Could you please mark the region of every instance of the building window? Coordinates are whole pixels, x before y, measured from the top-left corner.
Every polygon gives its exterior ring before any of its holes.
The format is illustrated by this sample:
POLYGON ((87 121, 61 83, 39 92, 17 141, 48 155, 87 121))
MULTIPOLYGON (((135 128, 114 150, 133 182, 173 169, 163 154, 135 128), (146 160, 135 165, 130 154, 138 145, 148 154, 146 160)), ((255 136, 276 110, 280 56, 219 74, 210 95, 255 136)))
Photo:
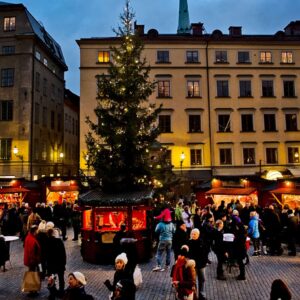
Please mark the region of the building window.
POLYGON ((47 66, 48 66, 48 61, 45 57, 43 60, 44 65, 47 66))
POLYGON ((229 97, 229 89, 228 80, 217 80, 217 97, 229 97))
POLYGON ((276 123, 275 114, 264 114, 264 131, 268 132, 272 132, 276 131, 276 123))
POLYGON ((284 97, 295 97, 295 85, 293 80, 284 80, 283 83, 284 93, 284 97))
POLYGON ((260 63, 272 63, 272 53, 269 51, 261 51, 260 54, 260 63))
POLYGON ((109 63, 110 61, 110 51, 99 51, 98 54, 98 62, 101 63, 109 63))
POLYGON ((14 17, 5 17, 4 20, 4 31, 15 31, 16 29, 16 18, 14 17))
POLYGON ((2 49, 2 53, 3 55, 14 54, 15 52, 15 46, 3 46, 2 49))
POLYGON ((217 60, 214 60, 218 63, 226 63, 227 61, 227 51, 216 51, 215 54, 215 59, 217 60))
POLYGON ((195 63, 199 62, 198 57, 198 51, 186 51, 186 62, 189 63, 195 63))
POLYGON ((57 118, 57 131, 60 132, 61 132, 62 126, 62 117, 60 113, 58 113, 57 118))
POLYGON ((200 95, 199 80, 188 80, 187 83, 187 91, 188 97, 200 97, 200 95))
POLYGON ((1 86, 4 87, 10 87, 14 85, 14 69, 12 68, 9 68, 5 69, 1 69, 1 86))
POLYGON ((0 137, 0 160, 10 160, 11 158, 12 146, 11 148, 12 143, 12 139, 1 139, 0 137))
POLYGON ((157 63, 167 63, 171 62, 169 60, 169 51, 165 50, 161 50, 157 51, 157 63))
POLYGON ((288 147, 288 163, 299 163, 299 148, 297 147, 288 147))
POLYGON ((293 63, 293 52, 289 51, 282 51, 281 54, 281 63, 287 63, 285 64, 293 63))
POLYGON ((164 98, 166 97, 170 97, 170 80, 159 80, 158 83, 158 97, 164 98))
POLYGON ((202 150, 200 149, 191 149, 190 152, 191 165, 202 165, 202 150))
POLYGON ((240 93, 240 97, 250 97, 252 96, 251 91, 251 81, 249 80, 240 80, 239 83, 240 93))
POLYGON ((189 132, 192 133, 197 132, 201 132, 201 116, 199 115, 189 115, 189 132))
POLYGON ((35 124, 39 124, 40 110, 40 105, 39 103, 35 103, 35 112, 34 110, 35 116, 35 124))
POLYGON ((40 91, 40 73, 38 72, 36 72, 35 80, 36 86, 36 90, 39 91, 40 91))
POLYGON ((221 132, 230 132, 231 130, 231 126, 230 115, 228 114, 221 114, 219 115, 218 116, 218 131, 221 132))
POLYGON ((51 122, 50 120, 51 124, 52 125, 50 125, 52 130, 56 129, 55 128, 55 115, 54 111, 51 111, 51 122))
POLYGON ((12 121, 13 119, 13 101, 11 100, 0 100, 0 121, 12 121))
POLYGON ((255 164, 255 149, 253 148, 243 148, 243 160, 245 165, 248 164, 255 164))
POLYGON ((35 54, 35 56, 37 60, 41 60, 41 53, 38 51, 36 51, 35 54))
POLYGON ((231 165, 232 163, 232 152, 230 148, 223 148, 219 150, 220 158, 220 164, 223 165, 231 165))
POLYGON ((278 149, 276 148, 266 148, 266 163, 269 164, 277 164, 278 162, 278 149))
POLYGON ((273 82, 273 80, 262 80, 262 97, 274 97, 273 82))
POLYGON ((48 79, 44 78, 43 83, 43 95, 46 96, 47 96, 47 80, 48 79))
POLYGON ((171 116, 169 115, 160 115, 159 118, 159 127, 160 133, 171 133, 171 116))
POLYGON ((248 51, 239 51, 238 54, 238 63, 250 63, 250 55, 248 51))
POLYGON ((242 128, 242 132, 252 132, 254 131, 253 124, 253 115, 251 114, 242 114, 241 116, 242 128))
POLYGON ((54 84, 52 82, 51 87, 51 99, 54 100, 56 95, 55 94, 56 89, 54 84))
POLYGON ((43 108, 42 115, 42 125, 45 127, 47 127, 47 114, 48 116, 47 111, 47 107, 44 106, 43 108))
POLYGON ((290 113, 292 114, 285 114, 286 124, 286 131, 296 131, 298 130, 297 125, 297 115, 294 113, 290 113))

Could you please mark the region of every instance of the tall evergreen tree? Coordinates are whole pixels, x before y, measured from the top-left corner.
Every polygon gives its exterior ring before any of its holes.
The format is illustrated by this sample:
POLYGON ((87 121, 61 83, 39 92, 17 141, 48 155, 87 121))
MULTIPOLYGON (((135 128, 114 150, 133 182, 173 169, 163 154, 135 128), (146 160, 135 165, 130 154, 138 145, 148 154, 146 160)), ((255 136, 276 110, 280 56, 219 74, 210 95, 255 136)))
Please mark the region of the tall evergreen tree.
POLYGON ((134 33, 133 22, 134 14, 130 7, 129 0, 126 0, 125 10, 120 17, 122 24, 115 32, 119 40, 119 46, 111 47, 111 58, 107 72, 97 76, 98 91, 97 104, 95 111, 99 123, 92 122, 90 118, 86 118, 91 131, 86 135, 89 163, 94 168, 96 177, 101 180, 103 189, 108 192, 112 191, 133 190, 140 186, 149 185, 152 180, 151 168, 149 164, 149 149, 156 139, 159 133, 158 128, 155 124, 160 108, 148 102, 149 97, 155 89, 155 82, 149 80, 150 67, 142 56, 143 45, 138 35, 134 33))

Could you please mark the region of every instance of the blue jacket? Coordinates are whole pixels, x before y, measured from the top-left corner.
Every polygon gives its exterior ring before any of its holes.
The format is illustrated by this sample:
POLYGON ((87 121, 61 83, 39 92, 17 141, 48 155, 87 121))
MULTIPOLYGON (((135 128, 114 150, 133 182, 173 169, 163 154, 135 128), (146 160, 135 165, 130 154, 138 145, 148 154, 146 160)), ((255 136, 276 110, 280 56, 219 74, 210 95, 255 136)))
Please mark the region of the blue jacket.
POLYGON ((252 216, 249 223, 248 231, 248 235, 252 238, 258 238, 260 237, 258 221, 258 216, 256 215, 254 216, 252 216))
POLYGON ((159 241, 172 241, 173 237, 173 235, 175 232, 175 227, 173 223, 171 222, 159 222, 156 227, 155 231, 158 235, 159 233, 159 241))

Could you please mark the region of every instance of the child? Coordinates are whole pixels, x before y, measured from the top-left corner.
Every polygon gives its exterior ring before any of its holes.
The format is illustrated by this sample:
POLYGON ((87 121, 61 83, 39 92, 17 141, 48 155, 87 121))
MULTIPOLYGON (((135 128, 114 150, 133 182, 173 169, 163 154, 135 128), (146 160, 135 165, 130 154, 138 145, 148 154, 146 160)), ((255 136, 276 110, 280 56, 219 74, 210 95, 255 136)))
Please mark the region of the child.
MULTIPOLYGON (((126 265, 128 263, 128 259, 126 253, 121 253, 116 257, 115 262, 115 267, 116 271, 114 275, 113 284, 107 279, 104 283, 108 289, 112 292, 112 296, 111 299, 118 299, 114 296, 118 293, 117 288, 117 283, 122 280, 127 280, 132 282, 133 284, 133 274, 127 270, 126 265)), ((135 293, 135 287, 134 289, 134 295, 135 293)))

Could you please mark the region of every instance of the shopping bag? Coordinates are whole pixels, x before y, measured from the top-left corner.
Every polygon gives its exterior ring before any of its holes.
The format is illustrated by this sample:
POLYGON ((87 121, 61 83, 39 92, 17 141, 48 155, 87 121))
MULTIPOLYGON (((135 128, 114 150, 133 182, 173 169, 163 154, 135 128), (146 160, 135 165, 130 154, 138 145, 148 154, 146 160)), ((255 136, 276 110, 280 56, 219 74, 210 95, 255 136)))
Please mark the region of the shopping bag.
POLYGON ((136 287, 139 287, 142 283, 143 282, 142 277, 142 273, 140 268, 137 264, 136 266, 133 274, 134 283, 136 287))
POLYGON ((23 277, 22 287, 21 288, 22 292, 36 292, 40 291, 41 287, 41 284, 40 273, 35 271, 26 271, 23 277))

